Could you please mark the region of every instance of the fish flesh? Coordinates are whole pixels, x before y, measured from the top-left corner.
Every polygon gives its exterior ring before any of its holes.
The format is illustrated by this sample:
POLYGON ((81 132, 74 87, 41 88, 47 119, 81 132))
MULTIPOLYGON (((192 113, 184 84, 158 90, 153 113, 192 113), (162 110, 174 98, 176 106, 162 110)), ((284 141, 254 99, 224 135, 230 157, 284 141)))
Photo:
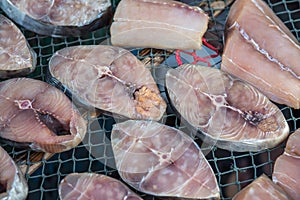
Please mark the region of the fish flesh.
POLYGON ((232 200, 251 200, 255 197, 256 200, 265 200, 269 199, 284 200, 290 200, 290 197, 285 193, 283 189, 274 183, 264 174, 263 174, 246 187, 243 189, 232 198, 232 200))
POLYGON ((68 200, 73 199, 88 200, 92 199, 103 200, 108 200, 112 199, 117 200, 143 200, 132 191, 124 184, 118 180, 101 174, 89 173, 71 173, 64 178, 61 182, 59 186, 59 195, 61 200, 68 200))
POLYGON ((299 169, 300 163, 300 129, 297 129, 294 133, 289 136, 285 149, 284 153, 276 159, 272 176, 273 182, 274 182, 283 188, 292 198, 292 199, 296 200, 300 199, 300 173, 299 169))
POLYGON ((42 81, 28 78, 13 78, 0 83, 0 139, 8 143, 23 147, 28 147, 36 151, 42 151, 52 153, 62 152, 70 149, 78 145, 82 140, 87 130, 87 123, 65 94, 58 89, 42 81))
POLYGON ((122 0, 119 4, 114 15, 114 20, 110 28, 111 34, 111 43, 116 46, 129 47, 147 47, 165 49, 201 49, 202 43, 202 38, 208 27, 208 15, 198 7, 194 6, 190 6, 181 2, 169 0, 151 1, 153 0, 122 0))
POLYGON ((174 69, 167 70, 166 79, 166 88, 172 105, 185 123, 193 130, 200 131, 199 137, 209 144, 214 145, 223 149, 241 152, 246 151, 257 151, 276 146, 284 140, 289 135, 289 127, 280 109, 274 104, 264 95, 251 85, 218 69, 195 65, 186 64, 174 69))
POLYGON ((58 51, 51 57, 49 64, 49 69, 52 79, 63 84, 71 92, 74 99, 89 107, 93 107, 100 109, 117 117, 121 116, 133 119, 147 119, 160 120, 166 109, 166 104, 160 95, 157 85, 154 80, 149 69, 148 69, 130 52, 122 48, 105 45, 82 45, 80 46, 68 47, 58 51))
POLYGON ((67 36, 78 36, 83 35, 100 28, 108 25, 112 17, 111 2, 110 0, 53 0, 0 0, 0 6, 7 15, 18 24, 29 30, 39 34, 56 37, 67 36))
POLYGON ((210 198, 219 199, 220 191, 213 171, 211 167, 198 146, 191 137, 179 130, 159 123, 154 121, 138 120, 129 120, 124 122, 115 124, 112 130, 111 137, 112 147, 116 163, 116 167, 122 179, 128 184, 139 191, 156 196, 162 197, 196 199, 208 199, 210 198))
POLYGON ((0 146, 0 164, 1 162, 0 169, 0 199, 3 200, 25 200, 28 194, 28 186, 24 176, 16 164, 6 151, 0 146))
POLYGON ((271 100, 277 103, 286 105, 298 109, 300 108, 300 46, 297 40, 284 24, 264 2, 260 0, 239 0, 234 3, 229 13, 226 24, 225 37, 225 46, 222 58, 221 69, 251 84, 257 88, 271 100))
POLYGON ((20 76, 24 76, 34 71, 36 66, 36 54, 27 42, 25 37, 16 25, 10 20, 3 15, 0 14, 0 78, 8 78, 20 76))

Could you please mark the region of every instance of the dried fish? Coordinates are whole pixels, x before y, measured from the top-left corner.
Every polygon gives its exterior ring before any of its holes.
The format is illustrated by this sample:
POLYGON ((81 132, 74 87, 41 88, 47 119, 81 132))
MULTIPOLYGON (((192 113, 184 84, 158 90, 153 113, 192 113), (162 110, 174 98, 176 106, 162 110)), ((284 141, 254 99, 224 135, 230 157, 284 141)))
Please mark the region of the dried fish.
POLYGON ((82 141, 87 129, 87 124, 70 100, 58 89, 44 82, 38 80, 26 78, 15 78, 0 82, 0 139, 23 147, 29 147, 34 150, 54 153, 68 150, 76 146, 82 141))
POLYGON ((221 69, 244 80, 258 88, 262 92, 272 101, 298 109, 300 108, 300 66, 299 62, 300 54, 300 46, 297 40, 284 24, 264 2, 260 0, 240 0, 235 2, 231 8, 226 24, 226 36, 225 47, 222 59, 221 69))
POLYGON ((166 75, 166 86, 172 104, 177 111, 192 129, 201 131, 200 137, 206 142, 227 150, 240 151, 257 151, 268 148, 274 147, 284 140, 289 135, 289 127, 280 109, 270 101, 265 96, 252 86, 228 74, 217 69, 194 65, 185 64, 175 69, 170 69, 166 75))
POLYGON ((31 48, 27 42, 26 39, 22 33, 14 23, 4 16, 0 14, 0 78, 7 78, 27 75, 35 70, 36 64, 36 54, 31 48))
POLYGON ((0 164, 1 162, 0 169, 0 199, 3 200, 25 200, 27 196, 28 192, 28 188, 27 183, 24 176, 15 163, 6 151, 0 146, 0 164))
POLYGON ((52 56, 49 65, 49 70, 52 77, 62 83, 69 90, 77 100, 86 105, 98 108, 108 113, 112 113, 115 117, 123 116, 134 119, 148 119, 159 120, 162 116, 166 109, 166 103, 162 98, 155 82, 149 70, 132 54, 128 51, 122 48, 104 45, 95 45, 83 46, 68 47, 58 51, 52 56))
POLYGON ((73 173, 66 176, 62 181, 59 186, 59 195, 61 200, 68 200, 73 199, 88 200, 92 199, 103 200, 111 200, 109 199, 118 200, 143 200, 139 196, 132 192, 126 185, 119 181, 113 178, 104 175, 92 173, 73 173))
POLYGON ((113 45, 127 47, 148 47, 166 49, 201 49, 202 41, 202 37, 207 30, 208 16, 198 7, 185 4, 177 1, 165 0, 156 1, 148 0, 122 0, 119 4, 116 10, 111 28, 111 41, 113 45))
POLYGON ((79 36, 108 25, 111 17, 112 19, 111 0, 65 0, 61 1, 53 0, 0 0, 0 6, 7 15, 17 23, 27 29, 36 33, 55 37, 62 36, 79 36))
POLYGON ((134 120, 130 120, 122 123, 115 124, 113 128, 111 136, 112 146, 116 162, 116 166, 120 175, 123 180, 134 188, 142 192, 153 195, 163 197, 172 197, 194 199, 203 199, 214 198, 219 199, 219 190, 215 176, 213 171, 197 144, 188 136, 179 130, 153 121, 134 120))

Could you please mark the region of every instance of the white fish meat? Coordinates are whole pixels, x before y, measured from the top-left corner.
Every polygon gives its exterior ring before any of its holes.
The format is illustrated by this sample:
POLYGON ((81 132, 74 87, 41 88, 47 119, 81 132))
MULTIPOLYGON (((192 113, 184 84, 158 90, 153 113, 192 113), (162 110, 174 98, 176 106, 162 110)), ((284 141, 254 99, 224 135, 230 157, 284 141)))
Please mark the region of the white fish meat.
POLYGON ((170 69, 166 75, 166 86, 168 94, 172 104, 183 120, 194 130, 201 130, 199 136, 206 142, 224 149, 242 152, 243 151, 257 151, 275 146, 282 142, 289 135, 289 127, 280 109, 265 96, 254 87, 218 69, 195 65, 186 64, 174 69, 170 69))
POLYGON ((25 200, 28 194, 28 186, 26 181, 25 178, 20 170, 13 160, 5 150, 0 146, 0 164, 1 162, 0 169, 0 199, 3 200, 25 200))
POLYGON ((0 82, 0 138, 6 142, 23 147, 28 147, 34 150, 55 153, 68 150, 76 146, 81 142, 85 135, 87 130, 87 123, 81 116, 79 112, 65 94, 58 89, 44 82, 38 80, 27 78, 15 78, 0 82))
POLYGON ((114 179, 105 175, 92 173, 71 173, 65 177, 62 181, 59 186, 59 195, 61 200, 79 199, 82 200, 125 200, 143 200, 132 191, 124 184, 118 180, 114 179))
POLYGON ((18 24, 33 32, 44 35, 56 37, 65 36, 80 36, 105 26, 109 24, 110 18, 112 17, 111 2, 110 0, 58 0, 7 0, 0 0, 0 6, 7 15, 18 24))
POLYGON ((112 129, 111 138, 112 146, 118 172, 123 180, 137 190, 152 195, 162 197, 196 199, 207 199, 211 198, 220 199, 220 193, 214 173, 208 162, 195 142, 188 136, 180 130, 152 121, 134 120, 130 120, 122 123, 115 124, 112 129))
POLYGON ((25 37, 16 25, 10 20, 4 16, 0 14, 0 78, 7 78, 20 76, 24 76, 34 71, 36 66, 36 54, 31 48, 27 42, 25 37))
POLYGON ((87 106, 100 109, 117 117, 121 116, 133 119, 148 119, 159 120, 162 116, 166 109, 166 104, 160 95, 158 88, 149 70, 132 54, 128 51, 122 48, 104 45, 93 45, 83 46, 68 47, 58 51, 53 55, 49 63, 49 70, 52 77, 63 84, 72 94, 74 98, 87 106))
POLYGON ((167 0, 154 1, 150 0, 122 0, 119 4, 114 15, 114 20, 111 27, 111 41, 113 45, 125 47, 148 47, 166 49, 201 49, 202 41, 202 37, 207 30, 208 22, 208 16, 198 7, 185 4, 177 1, 167 0))
POLYGON ((225 46, 222 59, 221 69, 246 81, 256 87, 262 92, 271 100, 277 103, 286 105, 298 109, 300 108, 300 46, 297 40, 284 24, 264 2, 260 0, 240 0, 235 2, 231 8, 226 24, 225 39, 225 46))

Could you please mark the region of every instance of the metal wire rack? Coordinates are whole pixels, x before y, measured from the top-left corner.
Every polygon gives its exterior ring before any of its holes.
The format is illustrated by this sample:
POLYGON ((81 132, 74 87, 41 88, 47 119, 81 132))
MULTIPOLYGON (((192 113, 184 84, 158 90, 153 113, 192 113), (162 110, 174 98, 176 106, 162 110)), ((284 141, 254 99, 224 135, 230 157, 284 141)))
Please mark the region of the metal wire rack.
MULTIPOLYGON (((112 127, 116 122, 114 118, 104 115, 100 115, 95 117, 88 113, 88 133, 82 143, 77 147, 69 151, 53 155, 51 154, 38 153, 28 150, 20 149, 0 143, 17 162, 25 174, 29 187, 29 192, 28 199, 43 199, 48 200, 59 199, 58 194, 58 186, 61 180, 68 174, 74 172, 94 172, 104 174, 120 179, 114 165, 114 159, 109 139, 112 127)), ((207 152, 206 156, 215 173, 218 182, 221 189, 221 199, 229 199, 242 188, 251 182, 263 173, 271 177, 274 162, 277 157, 282 153, 285 143, 274 148, 256 152, 237 153, 215 148, 207 152)), ((68 46, 97 44, 104 43, 109 37, 109 27, 102 28, 83 37, 73 37, 55 38, 38 35, 20 27, 30 44, 38 55, 37 68, 29 77, 45 81, 49 59, 55 51, 68 46)), ((181 0, 191 5, 197 5, 204 9, 210 16, 209 28, 205 37, 209 43, 222 50, 222 40, 225 20, 230 6, 231 0, 218 1, 214 0, 181 0)), ((300 4, 299 0, 287 0, 283 1, 275 0, 265 0, 296 37, 300 41, 300 4)), ((172 61, 173 51, 150 49, 137 49, 132 52, 147 65, 154 68, 157 63, 171 66, 175 63, 172 61)), ((284 106, 278 105, 284 114, 290 127, 291 132, 300 127, 300 111, 284 106)), ((165 124, 181 129, 188 132, 185 126, 181 123, 179 118, 172 112, 170 107, 163 118, 165 124)), ((137 192, 145 199, 154 200, 154 197, 137 192)), ((201 145, 201 140, 196 138, 196 141, 205 152, 205 146, 201 145)), ((112 0, 113 7, 117 6, 118 0, 112 0)), ((217 67, 221 59, 215 60, 214 65, 217 67)), ((165 88, 161 88, 163 97, 165 88)), ((154 77, 158 80, 162 77, 154 77)), ((188 58, 184 61, 189 62, 188 58)), ((0 13, 3 14, 1 9, 0 13)))

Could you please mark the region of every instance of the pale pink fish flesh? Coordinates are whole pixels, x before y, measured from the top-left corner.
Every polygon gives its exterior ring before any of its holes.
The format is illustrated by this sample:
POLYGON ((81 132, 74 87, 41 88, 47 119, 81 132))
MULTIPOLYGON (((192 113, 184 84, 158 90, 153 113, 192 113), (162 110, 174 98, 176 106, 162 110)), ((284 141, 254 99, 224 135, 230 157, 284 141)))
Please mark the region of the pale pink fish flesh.
POLYGON ((222 59, 221 69, 246 81, 256 87, 262 92, 271 100, 280 104, 284 104, 297 109, 300 109, 300 46, 297 40, 284 24, 264 2, 260 0, 240 0, 235 2, 231 8, 226 24, 225 39, 225 46, 222 59))
POLYGON ((246 187, 244 188, 233 197, 232 200, 250 200, 254 199, 259 200, 267 200, 271 199, 276 200, 290 200, 290 197, 285 193, 283 189, 274 183, 264 174, 263 174, 246 187))
POLYGON ((0 14, 0 78, 7 78, 27 75, 35 70, 36 64, 36 54, 29 45, 26 40, 23 34, 15 24, 10 20, 4 16, 0 14))
POLYGON ((218 69, 206 67, 198 65, 192 65, 184 64, 175 69, 170 69, 166 75, 166 86, 169 97, 174 108, 181 116, 183 121, 193 130, 200 132, 199 136, 207 143, 224 149, 242 152, 245 151, 257 151, 276 146, 284 140, 289 135, 289 127, 280 109, 275 105, 265 96, 254 87, 218 69))
POLYGON ((167 0, 154 1, 148 0, 122 0, 119 4, 116 10, 111 28, 111 41, 113 45, 125 47, 148 47, 166 49, 201 49, 202 41, 202 37, 207 30, 208 22, 208 16, 198 7, 185 4, 177 1, 167 0))
POLYGON ((152 121, 134 120, 131 120, 116 124, 112 128, 111 138, 112 146, 118 172, 123 180, 137 190, 154 196, 176 198, 199 199, 214 198, 219 200, 219 188, 213 171, 197 144, 188 136, 180 130, 152 121))
POLYGON ((166 109, 166 104, 160 95, 157 85, 153 78, 149 69, 144 66, 142 62, 138 60, 135 56, 128 51, 122 48, 104 45, 95 45, 83 46, 68 47, 58 51, 53 55, 49 63, 49 70, 53 79, 62 83, 72 94, 74 98, 87 106, 100 109, 117 117, 124 117, 134 119, 147 119, 160 120, 166 109))
POLYGON ((0 164, 1 162, 0 169, 0 199, 3 200, 25 200, 27 196, 28 192, 28 186, 26 181, 25 178, 20 170, 13 160, 5 150, 0 146, 0 164))
POLYGON ((300 164, 300 129, 297 129, 294 133, 289 136, 284 153, 276 159, 272 176, 273 182, 274 182, 283 188, 292 198, 292 199, 296 200, 300 199, 300 172, 299 168, 300 164))
POLYGON ((111 200, 109 199, 118 200, 143 200, 132 191, 124 184, 118 180, 104 175, 92 173, 71 173, 65 177, 62 181, 59 186, 59 195, 61 200, 68 200, 72 199, 89 200, 93 199, 102 200, 111 200))
POLYGON ((100 28, 108 25, 112 17, 111 2, 110 0, 75 0, 77 1, 69 0, 27 0, 0 0, 0 6, 7 15, 17 23, 27 29, 36 33, 55 37, 66 36, 78 36, 83 35, 100 28))
POLYGON ((68 150, 78 145, 84 137, 87 130, 87 122, 82 117, 79 112, 65 94, 58 89, 44 82, 38 80, 26 78, 15 78, 0 82, 0 138, 6 142, 24 147, 28 147, 36 151, 41 151, 55 153, 68 150))

